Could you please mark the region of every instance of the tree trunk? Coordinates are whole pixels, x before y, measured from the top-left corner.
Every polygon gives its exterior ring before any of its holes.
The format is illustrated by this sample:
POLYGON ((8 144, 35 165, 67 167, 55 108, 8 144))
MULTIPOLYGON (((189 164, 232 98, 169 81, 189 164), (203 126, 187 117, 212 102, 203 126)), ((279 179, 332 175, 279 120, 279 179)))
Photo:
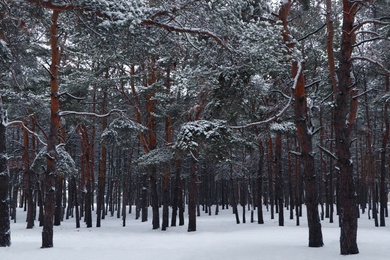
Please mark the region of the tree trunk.
POLYGON ((55 185, 56 163, 56 145, 60 119, 59 114, 59 89, 58 72, 60 61, 60 55, 58 45, 58 24, 59 10, 52 10, 52 23, 50 29, 50 34, 51 54, 52 58, 50 68, 51 79, 50 82, 51 113, 50 130, 47 142, 47 166, 44 179, 45 196, 44 217, 42 236, 42 248, 49 248, 53 247, 53 219, 55 204, 55 185))
POLYGON ((175 159, 175 180, 173 197, 172 212, 171 222, 171 226, 176 226, 177 216, 178 210, 180 206, 179 203, 179 196, 180 196, 182 192, 181 183, 181 160, 179 159, 175 159))
MULTIPOLYGON (((311 123, 308 113, 308 109, 305 86, 305 81, 303 73, 303 63, 300 61, 292 61, 292 75, 295 84, 294 89, 294 98, 295 100, 294 109, 296 125, 298 132, 298 138, 300 143, 301 153, 301 161, 303 164, 303 173, 306 190, 306 197, 307 215, 309 231, 309 247, 319 247, 323 246, 323 242, 321 226, 318 209, 318 182, 316 178, 316 173, 314 161, 314 154, 312 146, 312 132, 314 127, 311 123)), ((289 1, 282 5, 279 14, 279 19, 281 20, 284 27, 284 31, 282 35, 285 42, 291 49, 295 47, 290 38, 288 27, 288 15, 293 1, 289 1)))
MULTIPOLYGON (((383 136, 381 154, 381 159, 380 182, 380 226, 385 226, 385 215, 387 207, 387 198, 386 175, 386 153, 387 145, 390 133, 390 130, 388 114, 388 104, 387 101, 384 105, 383 112, 384 124, 385 126, 383 136)), ((386 78, 386 94, 388 94, 390 90, 390 78, 388 75, 386 78)))
POLYGON ((258 224, 264 224, 263 213, 262 196, 263 198, 263 174, 264 154, 264 148, 262 143, 259 139, 258 143, 259 145, 259 160, 258 165, 257 184, 257 210, 258 224))
MULTIPOLYGON (((163 207, 162 226, 162 230, 166 230, 166 229, 169 225, 169 197, 170 169, 170 165, 168 161, 165 166, 165 171, 163 183, 163 207)), ((173 134, 172 119, 168 114, 165 119, 165 139, 168 144, 172 143, 173 141, 173 134)), ((167 77, 166 84, 166 88, 169 93, 170 89, 170 70, 168 67, 166 77, 167 77)))
MULTIPOLYGON (((33 199, 32 184, 31 175, 34 173, 29 170, 30 165, 29 158, 29 140, 28 131, 25 129, 23 129, 23 155, 22 159, 24 166, 24 179, 25 193, 27 208, 27 229, 29 229, 33 228, 34 224, 34 210, 33 199)), ((23 120, 23 124, 27 126, 27 120, 23 120)))
POLYGON ((6 123, 5 112, 3 108, 3 105, 0 94, 0 157, 0 247, 7 247, 11 245, 10 215, 9 208, 10 208, 9 191, 9 173, 7 161, 6 136, 6 123))
POLYGON ((341 48, 339 62, 338 76, 339 82, 337 86, 335 101, 336 109, 334 115, 334 123, 336 143, 336 149, 337 163, 340 170, 339 179, 340 213, 341 224, 340 249, 342 255, 355 254, 359 253, 357 242, 357 208, 356 204, 355 187, 353 176, 353 163, 351 158, 350 145, 351 142, 350 137, 351 130, 356 116, 357 104, 357 99, 353 99, 352 96, 355 92, 353 88, 355 83, 352 74, 352 64, 350 59, 352 54, 355 35, 353 28, 354 21, 357 9, 360 5, 353 1, 343 0, 343 16, 342 31, 341 48))
POLYGON ((197 162, 195 158, 191 158, 191 164, 189 186, 189 190, 188 197, 189 195, 188 208, 188 232, 191 232, 196 231, 196 214, 197 194, 197 162))
MULTIPOLYGON (((102 216, 104 212, 104 204, 105 184, 107 155, 107 151, 106 147, 103 143, 101 149, 101 156, 99 172, 98 183, 98 194, 97 198, 96 217, 96 227, 100 227, 101 226, 101 222, 102 216)), ((107 91, 104 91, 103 96, 103 101, 101 105, 101 112, 102 114, 106 113, 107 99, 107 91)), ((104 131, 107 127, 107 118, 103 116, 102 121, 102 130, 104 131)))
POLYGON ((63 177, 61 174, 57 174, 56 179, 56 199, 55 197, 56 203, 55 207, 54 220, 54 224, 55 226, 59 226, 61 224, 62 206, 62 201, 63 183, 63 177))
POLYGON ((157 229, 160 227, 159 212, 158 192, 157 189, 157 170, 153 165, 150 170, 151 171, 150 176, 151 191, 152 207, 152 227, 153 229, 157 229))

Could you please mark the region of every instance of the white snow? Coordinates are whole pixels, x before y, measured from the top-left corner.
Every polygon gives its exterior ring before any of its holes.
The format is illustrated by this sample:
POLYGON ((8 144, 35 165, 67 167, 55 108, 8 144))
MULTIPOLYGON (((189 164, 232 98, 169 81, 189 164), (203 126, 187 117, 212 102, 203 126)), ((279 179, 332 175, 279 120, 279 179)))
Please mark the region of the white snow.
MULTIPOLYGON (((276 214, 274 220, 270 220, 270 214, 265 212, 265 224, 249 223, 250 212, 247 210, 247 223, 237 225, 231 209, 221 211, 218 216, 213 215, 216 208, 212 207, 213 216, 203 213, 197 220, 197 232, 187 233, 187 225, 179 227, 169 227, 167 231, 153 230, 151 221, 143 223, 139 220, 134 220, 134 213, 127 216, 127 226, 122 228, 122 220, 108 216, 103 220, 101 228, 75 228, 75 219, 65 220, 60 227, 54 227, 54 248, 46 249, 40 249, 42 228, 38 227, 30 230, 26 229, 25 218, 25 212, 18 211, 17 223, 11 223, 11 232, 12 246, 7 248, 0 248, 0 260, 43 260, 54 259, 58 260, 81 259, 105 260, 110 259, 174 260, 211 259, 215 260, 252 259, 297 259, 302 260, 347 259, 339 254, 339 231, 336 215, 334 223, 330 224, 328 218, 322 222, 325 247, 319 248, 307 248, 308 229, 305 215, 301 219, 301 226, 295 226, 295 220, 285 219, 285 227, 279 227, 276 214)), ((348 260, 363 259, 377 260, 389 258, 390 227, 374 227, 374 222, 365 215, 359 219, 358 242, 360 254, 348 256, 348 260)), ((289 215, 286 210, 285 217, 289 215)))

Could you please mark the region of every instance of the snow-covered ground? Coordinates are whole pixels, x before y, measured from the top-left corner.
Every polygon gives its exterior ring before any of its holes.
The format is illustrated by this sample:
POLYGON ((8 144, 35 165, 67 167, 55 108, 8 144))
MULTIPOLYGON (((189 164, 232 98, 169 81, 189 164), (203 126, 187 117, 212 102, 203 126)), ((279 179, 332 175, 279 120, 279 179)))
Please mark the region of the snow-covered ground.
MULTIPOLYGON (((261 225, 256 223, 236 224, 231 209, 220 211, 218 216, 209 216, 203 213, 197 220, 197 232, 187 233, 187 226, 169 228, 165 231, 151 229, 151 222, 142 222, 134 219, 134 214, 129 214, 126 228, 122 226, 122 220, 109 216, 102 222, 102 228, 86 228, 82 224, 82 228, 76 229, 74 219, 67 220, 54 229, 54 248, 48 249, 40 249, 41 241, 41 228, 37 227, 28 231, 24 222, 25 215, 23 211, 18 212, 17 223, 11 223, 12 246, 8 248, 0 248, 0 260, 44 260, 48 259, 65 260, 92 259, 96 260, 123 259, 155 260, 196 259, 228 260, 237 259, 282 259, 297 260, 347 259, 339 254, 339 229, 337 223, 330 224, 327 218, 322 223, 325 247, 319 248, 311 248, 307 247, 308 232, 306 218, 302 217, 300 226, 295 226, 295 220, 286 219, 284 228, 278 226, 277 217, 273 220, 269 218, 269 213, 265 212, 265 224, 261 225)), ((374 227, 374 220, 368 220, 367 215, 362 215, 359 220, 358 243, 360 254, 346 257, 350 259, 360 259, 364 260, 389 259, 390 255, 390 227, 374 227)), ((247 211, 247 220, 250 215, 247 211)))

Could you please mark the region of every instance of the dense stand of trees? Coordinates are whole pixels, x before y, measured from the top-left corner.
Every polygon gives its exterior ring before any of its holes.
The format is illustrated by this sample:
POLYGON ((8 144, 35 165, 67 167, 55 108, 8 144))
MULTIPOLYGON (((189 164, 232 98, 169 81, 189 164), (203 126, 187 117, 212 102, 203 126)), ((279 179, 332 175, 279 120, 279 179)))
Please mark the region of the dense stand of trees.
POLYGON ((125 0, 71 1, 1 0, 0 7, 1 98, 0 110, 0 246, 9 246, 11 242, 10 219, 16 221, 16 210, 19 206, 27 211, 27 229, 42 225, 42 248, 53 247, 53 228, 65 219, 74 218, 76 228, 82 219, 88 228, 102 226, 106 215, 118 216, 125 227, 129 212, 142 221, 151 221, 153 230, 188 224, 188 232, 196 231, 196 218, 201 214, 218 214, 220 210, 231 208, 237 223, 255 222, 264 224, 264 209, 283 226, 285 213, 299 225, 302 214, 302 205, 306 205, 309 231, 308 246, 323 247, 321 221, 338 222, 341 228, 340 253, 357 254, 357 217, 367 213, 375 226, 386 226, 389 161, 387 150, 390 132, 388 108, 390 86, 389 1, 284 1, 274 4, 264 0, 216 1, 137 1, 125 0), (148 207, 152 207, 152 216, 148 216, 148 207))

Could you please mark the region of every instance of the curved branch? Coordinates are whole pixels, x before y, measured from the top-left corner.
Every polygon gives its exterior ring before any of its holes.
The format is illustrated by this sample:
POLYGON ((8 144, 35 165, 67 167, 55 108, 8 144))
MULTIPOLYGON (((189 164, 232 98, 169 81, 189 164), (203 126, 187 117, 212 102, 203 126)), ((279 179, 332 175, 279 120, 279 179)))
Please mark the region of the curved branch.
POLYGON ((63 92, 65 93, 59 93, 59 96, 66 95, 74 99, 79 100, 83 100, 86 98, 77 97, 67 92, 63 92))
POLYGON ((237 51, 233 49, 229 46, 218 36, 209 31, 200 29, 201 28, 194 28, 178 27, 162 23, 157 22, 153 20, 146 20, 140 23, 141 26, 153 26, 161 28, 169 31, 183 33, 188 33, 202 35, 206 36, 212 39, 219 45, 226 49, 230 52, 233 53, 237 53, 237 51))
POLYGON ((89 112, 85 112, 69 111, 63 111, 59 112, 59 116, 77 115, 80 116, 90 116, 100 118, 108 117, 109 116, 113 113, 119 113, 121 114, 125 111, 117 109, 114 109, 105 114, 100 115, 100 114, 93 113, 89 112))
POLYGON ((45 146, 47 146, 47 143, 42 140, 37 133, 36 133, 31 130, 21 121, 10 121, 12 122, 7 122, 5 125, 6 127, 11 126, 20 126, 24 128, 29 134, 33 135, 37 138, 39 142, 45 146))
POLYGON ((351 56, 350 61, 359 60, 366 61, 378 66, 385 71, 385 75, 389 76, 390 74, 390 70, 386 68, 383 64, 377 61, 367 57, 357 56, 353 57, 352 58, 351 56))
POLYGON ((242 129, 254 126, 256 126, 268 123, 273 121, 277 119, 283 115, 287 109, 291 104, 292 100, 292 96, 291 95, 288 102, 285 106, 278 114, 265 120, 251 123, 241 126, 230 126, 230 128, 235 129, 242 129))

